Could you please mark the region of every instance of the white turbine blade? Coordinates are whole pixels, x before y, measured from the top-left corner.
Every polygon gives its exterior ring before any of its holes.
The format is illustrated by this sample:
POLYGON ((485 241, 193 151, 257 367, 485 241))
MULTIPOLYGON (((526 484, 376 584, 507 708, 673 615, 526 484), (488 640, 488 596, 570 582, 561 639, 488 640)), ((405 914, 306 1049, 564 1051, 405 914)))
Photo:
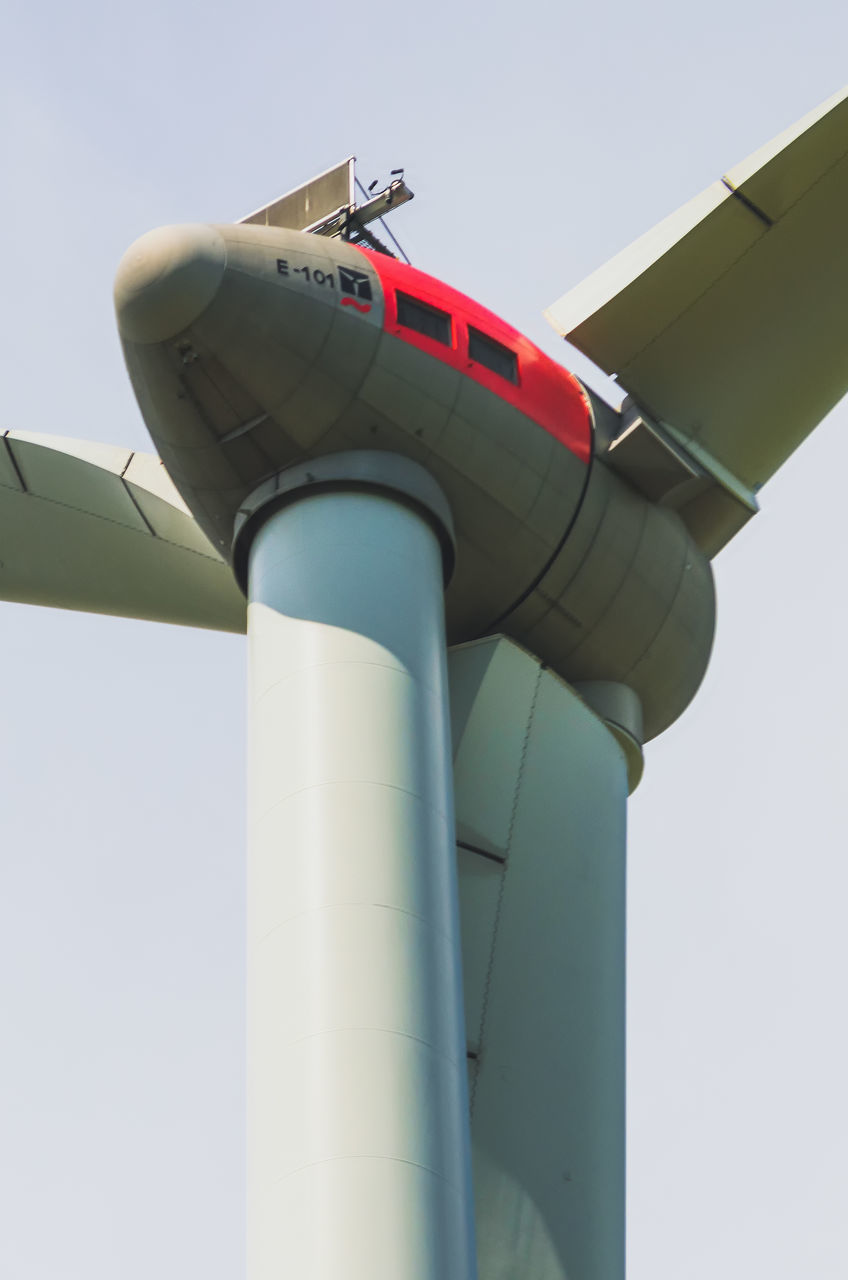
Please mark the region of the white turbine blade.
POLYGON ((848 390, 848 123, 848 91, 843 91, 750 157, 551 306, 545 315, 557 330, 623 386, 658 421, 671 427, 677 440, 755 493, 848 390))
POLYGON ((197 526, 158 459, 107 445, 7 431, 0 439, 0 599, 239 632, 245 629, 245 603, 229 568, 197 526))
MULTIPOLYGON (((480 1277, 623 1278, 625 1237, 625 838, 628 765, 623 728, 611 731, 572 689, 506 637, 460 645, 449 653, 460 903, 475 1197, 480 1277)), ((642 759, 634 737, 629 760, 642 759)))

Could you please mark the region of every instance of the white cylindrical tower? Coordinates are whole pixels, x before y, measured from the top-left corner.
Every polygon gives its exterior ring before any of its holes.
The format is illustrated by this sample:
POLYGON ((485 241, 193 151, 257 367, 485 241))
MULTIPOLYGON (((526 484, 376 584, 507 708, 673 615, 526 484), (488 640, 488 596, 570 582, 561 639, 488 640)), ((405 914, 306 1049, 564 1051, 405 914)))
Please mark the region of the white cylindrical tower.
POLYGON ((327 458, 303 473, 286 473, 284 496, 277 481, 256 495, 238 535, 237 554, 247 566, 249 658, 248 1073, 248 1279, 318 1280, 472 1280, 475 1271, 455 862, 453 798, 443 613, 443 548, 449 544, 450 513, 436 484, 418 465, 391 455, 360 453, 327 458))

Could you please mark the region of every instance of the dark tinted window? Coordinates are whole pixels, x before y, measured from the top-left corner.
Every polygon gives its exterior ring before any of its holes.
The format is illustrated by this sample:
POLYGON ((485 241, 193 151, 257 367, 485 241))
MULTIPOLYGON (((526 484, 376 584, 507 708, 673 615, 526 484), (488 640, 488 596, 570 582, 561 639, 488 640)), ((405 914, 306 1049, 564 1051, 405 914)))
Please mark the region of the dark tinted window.
POLYGON ((517 358, 515 352, 469 325, 469 358, 515 384, 518 383, 517 358))
POLYGON ((398 291, 396 295, 397 300, 398 322, 402 325, 448 346, 452 345, 451 315, 398 291))

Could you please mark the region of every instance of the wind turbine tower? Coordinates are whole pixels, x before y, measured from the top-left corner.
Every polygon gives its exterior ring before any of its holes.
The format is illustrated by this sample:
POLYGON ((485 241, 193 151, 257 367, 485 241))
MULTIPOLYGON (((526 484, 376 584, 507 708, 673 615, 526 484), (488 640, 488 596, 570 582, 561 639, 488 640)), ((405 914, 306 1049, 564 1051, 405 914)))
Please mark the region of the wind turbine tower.
POLYGON ((845 223, 848 210, 848 98, 841 94, 739 166, 549 309, 554 326, 623 386, 625 402, 615 410, 486 308, 388 253, 372 227, 412 195, 401 176, 358 206, 351 159, 233 225, 198 224, 154 230, 127 250, 116 279, 117 316, 127 367, 158 456, 8 432, 0 456, 0 527, 13 548, 3 576, 5 598, 248 632, 248 1280, 327 1280, 622 1280, 624 1269, 625 818, 627 796, 642 776, 642 745, 673 723, 694 697, 708 662, 716 615, 711 560, 757 511, 759 489, 848 389, 845 223))

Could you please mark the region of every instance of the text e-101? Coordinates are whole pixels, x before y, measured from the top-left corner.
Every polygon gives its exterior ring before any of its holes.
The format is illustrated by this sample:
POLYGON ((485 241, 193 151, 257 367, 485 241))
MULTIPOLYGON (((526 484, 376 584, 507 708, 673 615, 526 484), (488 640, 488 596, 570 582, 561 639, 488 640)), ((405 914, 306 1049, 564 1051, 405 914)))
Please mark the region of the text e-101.
POLYGON ((291 267, 288 260, 278 258, 276 261, 278 274, 288 277, 298 274, 302 275, 305 281, 314 283, 321 286, 328 286, 335 289, 335 280, 332 272, 325 272, 319 269, 312 269, 307 266, 297 267, 291 267))

